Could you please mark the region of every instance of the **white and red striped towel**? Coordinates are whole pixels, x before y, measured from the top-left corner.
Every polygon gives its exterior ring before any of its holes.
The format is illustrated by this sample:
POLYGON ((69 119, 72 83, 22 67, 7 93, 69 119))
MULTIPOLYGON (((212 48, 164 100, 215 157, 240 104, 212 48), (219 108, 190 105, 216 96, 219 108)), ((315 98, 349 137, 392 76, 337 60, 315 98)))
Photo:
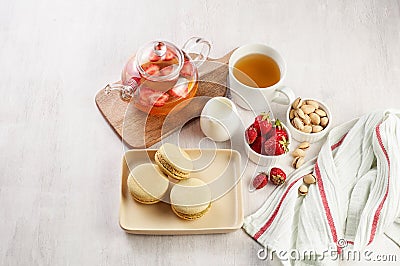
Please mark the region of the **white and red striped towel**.
POLYGON ((369 114, 331 130, 317 158, 307 162, 304 166, 292 173, 288 178, 286 184, 275 190, 258 211, 245 218, 243 227, 247 233, 265 247, 279 251, 296 250, 301 254, 312 251, 319 255, 333 247, 340 253, 344 243, 348 243, 353 249, 361 250, 374 241, 377 234, 383 233, 385 229, 391 225, 400 214, 400 112, 393 109, 369 114), (302 176, 312 172, 317 178, 316 185, 310 185, 308 195, 304 197, 298 195, 297 189, 302 183, 302 176))

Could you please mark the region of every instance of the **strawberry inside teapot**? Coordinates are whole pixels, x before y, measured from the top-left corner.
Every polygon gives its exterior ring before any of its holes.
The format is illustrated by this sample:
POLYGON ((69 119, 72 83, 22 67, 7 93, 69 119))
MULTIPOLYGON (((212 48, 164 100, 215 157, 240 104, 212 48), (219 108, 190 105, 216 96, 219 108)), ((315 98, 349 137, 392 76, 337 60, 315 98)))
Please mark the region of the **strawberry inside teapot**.
POLYGON ((189 103, 196 93, 198 86, 198 68, 206 59, 210 50, 210 43, 200 38, 195 37, 188 40, 181 50, 173 44, 166 41, 154 41, 147 44, 138 50, 136 54, 129 59, 122 71, 121 81, 107 85, 105 89, 107 93, 113 90, 119 90, 122 101, 133 101, 134 105, 137 109, 152 115, 166 115, 171 111, 180 109, 189 103), (193 51, 200 49, 201 51, 195 59, 191 57, 193 51))

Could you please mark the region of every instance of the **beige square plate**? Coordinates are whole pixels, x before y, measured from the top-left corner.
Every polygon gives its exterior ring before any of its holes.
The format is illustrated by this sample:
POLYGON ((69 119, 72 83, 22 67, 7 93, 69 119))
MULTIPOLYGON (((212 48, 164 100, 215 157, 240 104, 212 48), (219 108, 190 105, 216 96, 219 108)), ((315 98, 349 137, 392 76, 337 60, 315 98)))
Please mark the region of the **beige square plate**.
MULTIPOLYGON (((224 233, 237 230, 242 227, 244 214, 243 211, 241 178, 241 161, 240 154, 236 151, 227 149, 209 150, 190 149, 185 150, 194 161, 196 171, 191 173, 191 177, 195 177, 207 182, 211 189, 213 200, 210 210, 201 218, 193 221, 186 221, 179 218, 173 213, 168 203, 162 202, 151 205, 145 205, 134 201, 127 188, 127 178, 131 169, 140 164, 147 162, 154 162, 154 157, 156 150, 146 149, 148 150, 131 150, 126 152, 123 159, 122 170, 122 185, 119 222, 122 229, 128 233, 137 234, 175 235, 184 234, 201 234, 224 233)), ((165 195, 165 200, 169 199, 169 191, 165 195)), ((170 187, 174 184, 170 183, 170 187)))

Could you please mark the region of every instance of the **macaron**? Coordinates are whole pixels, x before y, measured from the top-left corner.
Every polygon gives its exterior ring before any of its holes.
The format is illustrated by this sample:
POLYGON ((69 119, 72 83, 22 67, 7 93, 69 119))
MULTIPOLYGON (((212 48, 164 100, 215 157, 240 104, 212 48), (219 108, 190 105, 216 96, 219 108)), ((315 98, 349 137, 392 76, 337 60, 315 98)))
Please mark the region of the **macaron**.
POLYGON ((155 162, 165 174, 174 179, 179 180, 187 179, 190 173, 193 169, 193 163, 188 154, 177 146, 169 143, 164 143, 158 150, 155 155, 155 162))
POLYGON ((171 190, 170 195, 170 199, 171 207, 174 213, 180 218, 187 220, 194 220, 199 218, 203 216, 210 209, 211 203, 211 192, 208 185, 200 179, 194 178, 190 178, 181 181, 174 185, 171 190))
POLYGON ((129 191, 135 200, 141 203, 146 204, 153 204, 159 202, 161 198, 165 195, 169 185, 169 180, 162 172, 157 165, 150 163, 146 163, 137 166, 131 171, 128 177, 127 182, 128 187, 129 191))

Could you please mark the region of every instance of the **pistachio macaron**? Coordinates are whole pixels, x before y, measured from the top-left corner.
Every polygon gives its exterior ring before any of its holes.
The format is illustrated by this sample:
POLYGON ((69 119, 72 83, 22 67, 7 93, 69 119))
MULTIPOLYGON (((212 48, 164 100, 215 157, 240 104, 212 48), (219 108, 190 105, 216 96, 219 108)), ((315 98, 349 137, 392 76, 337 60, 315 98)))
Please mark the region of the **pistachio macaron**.
POLYGON ((158 150, 155 155, 155 162, 165 174, 174 179, 179 180, 187 179, 190 173, 193 169, 193 163, 188 154, 177 146, 173 144, 169 143, 164 143, 158 150))
POLYGON ((134 199, 139 202, 145 204, 153 204, 159 202, 161 198, 165 195, 169 185, 169 180, 162 172, 157 165, 150 163, 146 163, 137 166, 131 171, 128 177, 127 182, 128 187, 129 191, 134 199))
POLYGON ((190 178, 181 181, 173 186, 170 193, 170 199, 171 207, 174 213, 180 218, 187 220, 194 220, 199 218, 203 216, 210 209, 211 203, 211 192, 209 187, 206 183, 199 179, 195 178, 190 178))

